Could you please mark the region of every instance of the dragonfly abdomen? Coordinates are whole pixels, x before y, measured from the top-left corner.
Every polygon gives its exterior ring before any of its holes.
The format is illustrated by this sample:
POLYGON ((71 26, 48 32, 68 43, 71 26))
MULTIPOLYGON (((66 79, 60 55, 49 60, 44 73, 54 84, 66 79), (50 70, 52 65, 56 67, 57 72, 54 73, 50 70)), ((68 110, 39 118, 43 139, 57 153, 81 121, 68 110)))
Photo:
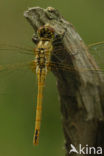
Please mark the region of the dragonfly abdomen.
POLYGON ((43 90, 44 86, 47 73, 46 69, 45 68, 43 69, 38 68, 37 73, 38 85, 38 89, 37 104, 36 115, 35 130, 34 134, 33 143, 34 145, 38 145, 39 141, 39 137, 40 127, 42 112, 42 108, 43 94, 43 90))

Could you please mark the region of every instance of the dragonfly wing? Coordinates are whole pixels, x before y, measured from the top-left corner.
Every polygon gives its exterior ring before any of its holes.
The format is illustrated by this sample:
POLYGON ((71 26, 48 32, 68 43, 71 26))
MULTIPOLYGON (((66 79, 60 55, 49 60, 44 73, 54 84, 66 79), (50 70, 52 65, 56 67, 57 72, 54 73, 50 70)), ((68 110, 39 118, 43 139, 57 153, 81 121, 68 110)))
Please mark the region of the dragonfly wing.
POLYGON ((0 43, 0 66, 7 64, 17 64, 15 63, 21 64, 22 61, 22 63, 25 62, 29 62, 34 59, 34 55, 32 50, 31 49, 27 49, 25 48, 12 45, 5 45, 5 47, 3 43, 2 46, 0 43), (21 54, 23 55, 18 55, 21 54))
POLYGON ((95 59, 95 60, 99 66, 99 67, 104 68, 104 42, 100 42, 92 44, 91 44, 87 47, 89 47, 89 50, 91 54, 95 59))
POLYGON ((80 71, 81 72, 85 72, 89 71, 98 72, 104 73, 104 66, 100 67, 102 68, 95 69, 91 68, 93 69, 86 67, 87 68, 83 67, 79 69, 75 68, 72 66, 67 65, 65 64, 53 62, 52 61, 49 63, 49 67, 52 71, 56 71, 57 69, 57 71, 61 70, 62 71, 75 72, 80 71))
POLYGON ((33 67, 35 70, 35 66, 34 62, 31 61, 31 62, 18 63, 14 64, 0 65, 0 73, 4 71, 8 72, 9 71, 21 70, 22 69, 27 68, 27 67, 32 69, 33 67))
MULTIPOLYGON (((98 43, 92 44, 87 47, 89 47, 89 51, 94 58, 99 67, 100 68, 95 69, 91 68, 93 69, 87 67, 83 67, 79 69, 76 68, 75 70, 74 66, 70 66, 72 65, 68 66, 70 65, 62 63, 61 62, 63 60, 61 58, 61 61, 60 60, 58 56, 58 51, 56 57, 54 53, 54 55, 58 61, 58 62, 59 62, 61 63, 57 63, 52 61, 50 62, 49 67, 52 68, 50 69, 54 71, 55 70, 60 70, 72 72, 79 70, 81 72, 93 71, 96 72, 102 72, 103 74, 104 70, 104 42, 102 42, 98 43)), ((62 51, 60 48, 60 52, 59 55, 61 55, 62 51)), ((66 58, 66 55, 65 56, 66 58)))
POLYGON ((20 78, 22 79, 24 78, 23 74, 26 75, 26 73, 33 73, 30 71, 35 71, 35 65, 32 60, 34 60, 34 52, 32 48, 30 47, 26 47, 15 45, 0 43, 0 92, 1 94, 4 87, 5 86, 7 81, 8 81, 8 84, 11 80, 11 78, 15 77, 15 78, 20 80, 20 78), (19 76, 19 74, 21 75, 23 76, 19 76), (21 54, 23 55, 18 55, 21 54))
POLYGON ((11 53, 9 52, 13 53, 11 52, 16 53, 19 54, 17 53, 29 55, 34 55, 32 47, 25 47, 16 45, 8 44, 0 43, 0 53, 6 53, 8 52, 11 53))
POLYGON ((26 76, 29 72, 29 76, 32 72, 33 70, 35 73, 35 66, 34 62, 26 62, 24 63, 9 64, 5 65, 0 65, 0 94, 5 93, 6 93, 6 90, 8 89, 5 89, 10 82, 12 82, 12 79, 14 82, 13 78, 14 79, 16 80, 16 84, 18 80, 19 82, 21 78, 22 79, 25 80, 27 76, 26 76))

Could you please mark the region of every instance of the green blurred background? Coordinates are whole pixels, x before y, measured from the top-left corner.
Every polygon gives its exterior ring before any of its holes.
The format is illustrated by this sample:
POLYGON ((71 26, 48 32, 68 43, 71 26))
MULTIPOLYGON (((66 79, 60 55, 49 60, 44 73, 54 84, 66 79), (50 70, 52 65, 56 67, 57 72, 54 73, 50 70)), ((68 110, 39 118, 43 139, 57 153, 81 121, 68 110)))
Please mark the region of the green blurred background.
MULTIPOLYGON (((31 70, 22 69, 14 72, 6 72, 0 73, 0 156, 40 156, 44 155, 57 156, 57 155, 62 156, 65 154, 64 143, 64 135, 63 135, 61 118, 60 107, 56 85, 55 77, 50 73, 47 78, 46 85, 44 92, 43 111, 40 138, 39 146, 35 147, 32 145, 35 118, 36 100, 37 90, 35 74, 31 72, 31 70)), ((51 6, 57 8, 65 18, 73 24, 85 42, 87 44, 104 40, 104 1, 100 0, 62 0, 64 1, 56 0, 21 0, 0 0, 0 43, 6 43, 19 45, 26 46, 30 46, 34 47, 31 38, 34 31, 23 16, 23 12, 30 7, 38 6, 46 8, 46 7, 51 6)), ((13 53, 6 52, 5 55, 0 55, 0 64, 13 63, 18 61, 21 62, 24 60, 31 60, 31 56, 26 56, 13 53)))

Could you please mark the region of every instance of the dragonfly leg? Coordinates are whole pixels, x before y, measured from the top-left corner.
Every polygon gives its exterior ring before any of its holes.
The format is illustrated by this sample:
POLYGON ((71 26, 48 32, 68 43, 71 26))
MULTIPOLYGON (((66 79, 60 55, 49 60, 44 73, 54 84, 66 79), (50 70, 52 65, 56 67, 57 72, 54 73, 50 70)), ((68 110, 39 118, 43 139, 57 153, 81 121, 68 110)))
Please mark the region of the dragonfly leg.
POLYGON ((31 68, 33 72, 35 71, 36 67, 36 62, 34 60, 31 65, 31 68))
POLYGON ((39 41, 39 37, 35 34, 33 34, 32 41, 37 45, 39 41))

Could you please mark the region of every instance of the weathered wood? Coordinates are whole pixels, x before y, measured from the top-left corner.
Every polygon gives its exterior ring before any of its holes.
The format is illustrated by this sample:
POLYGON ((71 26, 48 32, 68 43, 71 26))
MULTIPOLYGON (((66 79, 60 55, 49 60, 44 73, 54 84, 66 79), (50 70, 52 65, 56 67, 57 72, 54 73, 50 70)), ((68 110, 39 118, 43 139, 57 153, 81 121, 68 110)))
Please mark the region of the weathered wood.
MULTIPOLYGON (((73 144, 78 149, 79 144, 91 146, 97 147, 98 146, 102 146, 104 149, 104 80, 101 72, 97 72, 98 68, 93 58, 89 55, 88 49, 79 35, 75 30, 72 24, 66 21, 59 13, 56 9, 49 7, 47 9, 43 9, 39 7, 34 7, 25 12, 24 15, 33 27, 36 33, 37 29, 41 26, 48 23, 52 26, 57 34, 62 37, 61 42, 59 42, 58 46, 61 49, 56 53, 54 49, 52 56, 52 61, 57 63, 61 62, 70 66, 70 71, 61 70, 57 69, 55 72, 52 68, 57 80, 57 85, 59 93, 61 106, 62 119, 64 132, 66 143, 65 145, 66 149, 66 155, 69 155, 70 148, 70 144, 73 144), (56 58, 54 54, 58 56, 56 58)), ((59 49, 54 45, 55 49, 59 49)), ((77 155, 72 153, 70 155, 77 155)))

